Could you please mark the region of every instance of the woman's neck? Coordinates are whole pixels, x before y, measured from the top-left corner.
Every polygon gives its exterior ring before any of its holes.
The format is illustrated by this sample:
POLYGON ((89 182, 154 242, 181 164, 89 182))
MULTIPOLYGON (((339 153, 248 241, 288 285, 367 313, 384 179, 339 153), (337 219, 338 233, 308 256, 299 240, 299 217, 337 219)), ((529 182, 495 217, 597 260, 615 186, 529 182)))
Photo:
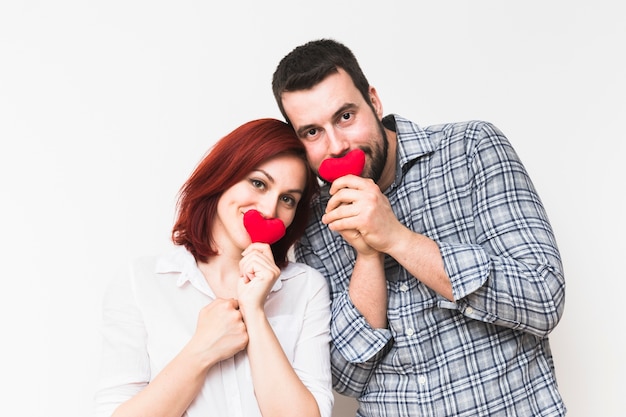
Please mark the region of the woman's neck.
POLYGON ((240 276, 239 263, 241 256, 229 256, 225 254, 219 253, 217 255, 209 258, 207 262, 198 262, 198 267, 202 273, 205 279, 217 297, 226 299, 233 298, 237 298, 237 288, 238 280, 240 276))

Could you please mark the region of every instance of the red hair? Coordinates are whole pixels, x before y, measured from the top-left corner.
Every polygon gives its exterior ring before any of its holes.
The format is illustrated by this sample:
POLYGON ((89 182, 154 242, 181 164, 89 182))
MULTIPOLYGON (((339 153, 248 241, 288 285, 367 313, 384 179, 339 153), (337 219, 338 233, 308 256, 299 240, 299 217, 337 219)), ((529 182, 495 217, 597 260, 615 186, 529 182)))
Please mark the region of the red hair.
POLYGON ((302 236, 306 227, 310 212, 310 202, 319 189, 316 177, 309 167, 304 146, 289 125, 279 120, 267 118, 250 121, 240 126, 217 142, 211 150, 207 153, 181 188, 179 194, 177 204, 177 217, 172 232, 172 239, 175 244, 185 246, 198 261, 206 262, 208 258, 217 254, 214 245, 212 225, 216 214, 218 200, 226 190, 244 178, 258 166, 275 157, 285 155, 293 155, 303 160, 307 171, 307 179, 303 194, 298 204, 293 221, 287 229, 285 236, 271 246, 276 264, 281 267, 286 265, 288 251, 294 242, 302 236))

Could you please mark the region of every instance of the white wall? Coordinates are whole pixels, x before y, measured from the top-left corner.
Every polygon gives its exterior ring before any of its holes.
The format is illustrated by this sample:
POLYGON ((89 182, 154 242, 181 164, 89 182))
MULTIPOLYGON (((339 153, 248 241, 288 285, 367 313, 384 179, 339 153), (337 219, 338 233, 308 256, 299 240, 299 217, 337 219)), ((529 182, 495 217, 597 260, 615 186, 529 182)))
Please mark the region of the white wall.
POLYGON ((556 231, 565 264, 568 288, 565 317, 551 337, 559 382, 572 417, 623 415, 626 401, 622 297, 625 291, 624 154, 626 29, 616 1, 394 1, 321 0, 300 5, 293 1, 239 2, 116 0, 109 1, 61 0, 53 1, 4 1, 0 6, 0 209, 1 251, 0 315, 2 334, 0 353, 1 408, 17 416, 89 416, 98 363, 100 304, 106 282, 133 256, 161 251, 168 243, 176 191, 212 142, 243 122, 256 117, 279 116, 269 85, 276 62, 295 45, 317 37, 333 37, 353 48, 388 112, 397 112, 422 124, 475 119, 491 120, 508 135, 534 178, 556 231))

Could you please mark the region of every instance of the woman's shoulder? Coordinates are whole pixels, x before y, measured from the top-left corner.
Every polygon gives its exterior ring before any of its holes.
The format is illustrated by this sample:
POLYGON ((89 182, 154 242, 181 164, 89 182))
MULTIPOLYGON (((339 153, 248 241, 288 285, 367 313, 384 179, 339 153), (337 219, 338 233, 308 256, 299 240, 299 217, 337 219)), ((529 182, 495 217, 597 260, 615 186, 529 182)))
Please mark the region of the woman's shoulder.
POLYGON ((157 254, 151 255, 141 255, 134 258, 130 261, 130 273, 134 280, 146 280, 151 281, 155 278, 176 277, 185 277, 191 274, 197 269, 194 257, 184 247, 178 246, 168 248, 157 254))

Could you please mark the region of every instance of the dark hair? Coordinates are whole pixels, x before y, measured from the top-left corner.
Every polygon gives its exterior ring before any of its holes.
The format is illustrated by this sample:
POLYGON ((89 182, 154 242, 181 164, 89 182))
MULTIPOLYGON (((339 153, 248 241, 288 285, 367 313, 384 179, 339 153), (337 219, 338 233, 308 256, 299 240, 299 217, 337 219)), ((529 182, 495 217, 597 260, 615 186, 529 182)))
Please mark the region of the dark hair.
POLYGON ((283 92, 303 90, 311 88, 323 80, 332 73, 336 73, 338 68, 342 68, 351 78, 355 86, 361 93, 366 102, 370 104, 369 91, 369 83, 362 71, 354 54, 344 45, 332 39, 319 39, 307 43, 295 48, 280 61, 273 75, 272 85, 273 93, 280 110, 286 121, 290 123, 283 106, 281 98, 283 92))
POLYGON ((185 246, 197 260, 205 262, 217 253, 213 245, 212 225, 216 213, 218 200, 226 190, 241 180, 259 165, 275 157, 285 155, 294 155, 302 160, 307 171, 307 181, 293 220, 287 229, 285 236, 271 246, 276 264, 281 267, 286 265, 289 248, 304 232, 309 216, 311 199, 318 191, 319 187, 315 176, 308 165, 304 146, 296 136, 291 126, 279 120, 267 118, 248 122, 240 126, 217 142, 200 162, 191 175, 180 189, 177 204, 177 217, 172 232, 172 239, 175 244, 185 246))

